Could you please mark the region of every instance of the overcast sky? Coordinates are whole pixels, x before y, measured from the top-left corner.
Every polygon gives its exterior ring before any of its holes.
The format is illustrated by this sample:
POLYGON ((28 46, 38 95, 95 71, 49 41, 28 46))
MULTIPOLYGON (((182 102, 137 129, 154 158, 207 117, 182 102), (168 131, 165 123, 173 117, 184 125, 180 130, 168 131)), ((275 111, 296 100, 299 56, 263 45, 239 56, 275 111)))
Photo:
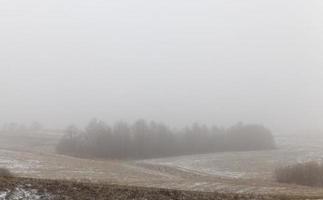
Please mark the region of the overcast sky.
POLYGON ((182 126, 196 121, 202 123, 228 126, 240 121, 248 123, 261 123, 276 131, 309 128, 323 128, 323 1, 317 0, 162 0, 0 0, 0 123, 11 122, 27 123, 37 120, 49 127, 63 127, 72 123, 82 125, 95 116, 110 123, 120 119, 132 121, 138 118, 152 119, 164 122, 173 126, 182 126))

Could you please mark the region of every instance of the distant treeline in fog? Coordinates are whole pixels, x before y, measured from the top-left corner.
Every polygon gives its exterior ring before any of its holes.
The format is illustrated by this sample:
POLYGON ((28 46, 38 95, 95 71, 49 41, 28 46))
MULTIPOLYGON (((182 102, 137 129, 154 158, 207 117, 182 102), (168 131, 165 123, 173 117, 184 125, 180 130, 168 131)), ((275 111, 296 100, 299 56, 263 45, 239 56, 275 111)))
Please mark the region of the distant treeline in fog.
POLYGON ((22 124, 11 122, 12 123, 7 123, 3 124, 1 129, 0 131, 5 132, 16 132, 33 131, 39 131, 44 129, 43 125, 41 123, 34 121, 36 122, 33 122, 29 125, 22 124))
POLYGON ((275 148, 275 143, 271 131, 260 125, 248 125, 238 124, 227 129, 215 127, 210 128, 196 123, 189 127, 178 130, 173 130, 164 124, 153 122, 147 122, 144 120, 139 120, 132 124, 124 122, 117 122, 112 127, 99 120, 92 120, 83 131, 73 126, 67 128, 66 133, 57 146, 57 152, 63 154, 81 157, 90 157, 116 159, 138 159, 185 155, 229 151, 241 151, 270 149, 275 148))

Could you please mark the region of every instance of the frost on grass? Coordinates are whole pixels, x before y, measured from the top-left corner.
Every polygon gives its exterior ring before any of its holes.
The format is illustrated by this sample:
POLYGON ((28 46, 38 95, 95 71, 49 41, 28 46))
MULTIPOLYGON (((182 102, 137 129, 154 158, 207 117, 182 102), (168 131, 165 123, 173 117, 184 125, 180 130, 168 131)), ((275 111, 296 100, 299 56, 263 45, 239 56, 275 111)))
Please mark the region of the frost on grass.
MULTIPOLYGON (((17 160, 11 157, 3 157, 3 155, 0 155, 0 167, 3 166, 18 173, 30 173, 30 171, 34 171, 39 168, 41 167, 40 162, 41 161, 35 160, 17 160)), ((0 153, 2 153, 1 151, 0 153)))
POLYGON ((48 200, 53 199, 51 195, 48 193, 39 193, 38 190, 29 188, 26 188, 22 186, 19 186, 12 190, 10 190, 0 191, 0 200, 48 200))

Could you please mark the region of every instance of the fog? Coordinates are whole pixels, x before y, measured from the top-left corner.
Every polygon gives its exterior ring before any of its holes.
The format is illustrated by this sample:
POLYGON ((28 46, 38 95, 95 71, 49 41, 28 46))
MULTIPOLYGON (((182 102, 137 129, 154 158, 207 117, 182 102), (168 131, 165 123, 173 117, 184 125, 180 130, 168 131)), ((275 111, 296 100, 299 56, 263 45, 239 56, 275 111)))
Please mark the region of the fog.
POLYGON ((277 132, 302 129, 323 129, 323 94, 322 90, 323 78, 323 37, 323 2, 319 0, 286 0, 282 1, 232 0, 221 1, 215 0, 192 1, 188 0, 162 1, 146 0, 98 1, 73 0, 65 1, 31 0, 27 1, 15 0, 1 0, 0 5, 0 124, 8 122, 29 123, 36 120, 51 128, 63 128, 70 124, 85 125, 93 116, 112 123, 118 120, 134 121, 139 118, 156 120, 178 127, 195 122, 228 126, 240 122, 263 124, 277 132))

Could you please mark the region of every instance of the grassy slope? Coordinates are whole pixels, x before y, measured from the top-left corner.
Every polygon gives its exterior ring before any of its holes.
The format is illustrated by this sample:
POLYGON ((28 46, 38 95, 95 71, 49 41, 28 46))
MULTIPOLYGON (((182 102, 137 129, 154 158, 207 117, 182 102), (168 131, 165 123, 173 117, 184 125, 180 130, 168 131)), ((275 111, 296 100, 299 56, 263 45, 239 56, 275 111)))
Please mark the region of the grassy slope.
POLYGON ((50 193, 55 199, 78 200, 93 200, 91 199, 100 200, 166 200, 238 200, 249 200, 253 199, 258 200, 283 200, 312 199, 308 197, 290 196, 257 196, 245 194, 228 194, 200 192, 172 190, 152 188, 136 187, 102 184, 98 184, 81 182, 58 180, 33 179, 29 178, 0 178, 0 191, 11 190, 17 187, 28 189, 36 189, 40 195, 43 193, 50 193))

